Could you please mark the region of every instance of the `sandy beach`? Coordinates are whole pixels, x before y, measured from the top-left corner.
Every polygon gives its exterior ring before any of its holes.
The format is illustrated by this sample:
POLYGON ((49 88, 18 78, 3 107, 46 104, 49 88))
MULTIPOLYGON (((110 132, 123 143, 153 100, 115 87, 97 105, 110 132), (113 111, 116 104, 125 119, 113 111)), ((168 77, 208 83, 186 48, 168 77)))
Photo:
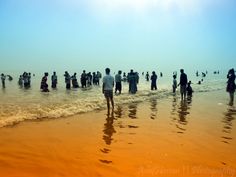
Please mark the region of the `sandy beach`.
POLYGON ((61 176, 70 177, 109 177, 113 176, 132 177, 160 176, 167 177, 203 177, 207 176, 222 177, 232 177, 236 176, 236 156, 235 152, 236 146, 236 132, 235 127, 236 109, 227 105, 227 95, 222 94, 223 90, 219 91, 196 93, 191 100, 181 101, 179 95, 175 96, 170 96, 164 99, 152 99, 148 101, 139 103, 132 103, 125 105, 116 105, 114 112, 108 115, 106 110, 100 111, 96 111, 65 118, 55 119, 45 119, 38 121, 27 121, 11 126, 0 128, 0 176, 7 177, 57 177, 61 176))

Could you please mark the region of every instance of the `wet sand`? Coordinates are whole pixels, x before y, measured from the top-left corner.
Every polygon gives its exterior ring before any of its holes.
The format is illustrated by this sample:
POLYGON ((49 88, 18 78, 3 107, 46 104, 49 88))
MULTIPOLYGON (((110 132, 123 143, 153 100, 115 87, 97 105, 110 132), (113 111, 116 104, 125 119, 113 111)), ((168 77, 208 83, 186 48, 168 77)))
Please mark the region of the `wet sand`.
POLYGON ((114 112, 108 115, 106 110, 77 115, 72 117, 57 119, 46 119, 39 121, 28 121, 12 126, 5 127, 0 129, 0 176, 5 177, 58 177, 62 176, 69 177, 117 177, 148 177, 153 176, 174 177, 232 177, 236 176, 236 109, 227 105, 228 95, 222 91, 215 91, 217 92, 195 93, 192 100, 181 101, 178 96, 171 96, 165 99, 152 99, 146 102, 123 105, 116 105, 114 112))

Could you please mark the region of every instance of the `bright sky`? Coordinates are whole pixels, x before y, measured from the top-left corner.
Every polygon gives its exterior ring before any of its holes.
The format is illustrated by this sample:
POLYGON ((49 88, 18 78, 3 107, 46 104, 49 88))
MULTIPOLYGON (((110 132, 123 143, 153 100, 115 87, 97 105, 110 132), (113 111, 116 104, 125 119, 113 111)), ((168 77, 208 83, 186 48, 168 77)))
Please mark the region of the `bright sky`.
POLYGON ((164 70, 168 69, 172 70, 181 68, 224 69, 236 67, 236 0, 0 0, 0 61, 1 59, 0 71, 7 70, 75 70, 79 71, 83 69, 94 70, 100 69, 109 66, 115 70, 135 68, 138 69, 160 69, 164 70))

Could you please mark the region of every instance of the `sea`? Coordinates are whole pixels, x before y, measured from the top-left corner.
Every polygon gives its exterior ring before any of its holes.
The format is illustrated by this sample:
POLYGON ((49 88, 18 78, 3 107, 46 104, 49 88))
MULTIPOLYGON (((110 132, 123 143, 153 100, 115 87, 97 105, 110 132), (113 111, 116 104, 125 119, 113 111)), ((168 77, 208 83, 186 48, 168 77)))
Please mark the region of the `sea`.
MULTIPOLYGON (((44 93, 40 91, 40 84, 43 73, 35 73, 31 71, 32 75, 35 74, 31 79, 31 87, 28 89, 21 88, 18 84, 18 77, 24 72, 10 72, 4 73, 12 76, 14 80, 10 81, 6 80, 6 88, 0 88, 0 127, 12 125, 28 120, 65 118, 73 115, 106 109, 106 102, 102 93, 101 80, 100 82, 100 86, 92 86, 85 89, 80 88, 68 90, 66 90, 64 79, 63 72, 58 72, 58 88, 54 90, 50 88, 51 82, 51 74, 49 74, 48 81, 50 92, 44 93)), ((172 89, 172 84, 173 80, 172 75, 173 72, 163 72, 163 77, 160 77, 160 73, 157 73, 158 77, 157 84, 158 90, 154 91, 150 91, 151 83, 145 80, 145 74, 143 75, 139 70, 139 76, 140 78, 138 86, 138 90, 136 94, 128 94, 128 82, 122 82, 122 94, 114 96, 115 105, 120 105, 132 103, 139 103, 147 101, 151 99, 164 99, 173 96, 172 89)), ((227 80, 226 77, 226 72, 220 72, 220 74, 214 74, 213 71, 209 71, 206 77, 202 78, 201 73, 197 78, 195 72, 188 73, 188 79, 191 80, 194 92, 210 92, 218 90, 222 90, 221 93, 226 95, 225 89, 227 80), (204 79, 201 85, 197 84, 200 79, 204 79)), ((78 81, 80 81, 80 73, 77 73, 78 81)), ((177 76, 177 81, 179 81, 179 72, 177 76)), ((177 96, 179 96, 179 91, 177 88, 177 96)), ((115 76, 115 73, 111 74, 115 76)))

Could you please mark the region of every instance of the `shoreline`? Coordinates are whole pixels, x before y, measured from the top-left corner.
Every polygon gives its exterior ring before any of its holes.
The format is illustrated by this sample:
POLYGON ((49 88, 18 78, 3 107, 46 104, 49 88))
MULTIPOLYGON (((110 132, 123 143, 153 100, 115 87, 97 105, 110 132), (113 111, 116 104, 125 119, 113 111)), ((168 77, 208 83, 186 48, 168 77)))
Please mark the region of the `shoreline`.
POLYGON ((236 116, 236 112, 235 107, 229 107, 222 103, 226 98, 219 94, 219 91, 212 92, 194 93, 192 100, 186 104, 180 101, 179 96, 175 97, 170 96, 164 99, 158 99, 154 98, 140 103, 133 103, 115 106, 114 114, 108 115, 106 110, 88 112, 64 118, 35 120, 28 120, 15 125, 0 128, 0 152, 2 155, 0 158, 0 175, 5 177, 22 176, 50 177, 55 176, 131 176, 184 176, 189 177, 214 175, 214 176, 229 176, 229 172, 236 177, 236 155, 233 154, 236 147, 236 131, 234 127, 236 116))

